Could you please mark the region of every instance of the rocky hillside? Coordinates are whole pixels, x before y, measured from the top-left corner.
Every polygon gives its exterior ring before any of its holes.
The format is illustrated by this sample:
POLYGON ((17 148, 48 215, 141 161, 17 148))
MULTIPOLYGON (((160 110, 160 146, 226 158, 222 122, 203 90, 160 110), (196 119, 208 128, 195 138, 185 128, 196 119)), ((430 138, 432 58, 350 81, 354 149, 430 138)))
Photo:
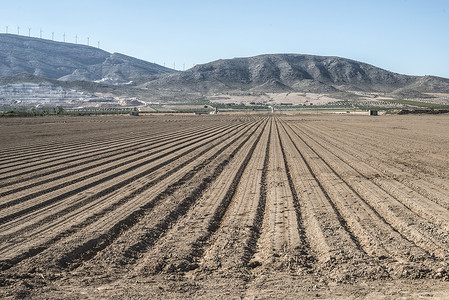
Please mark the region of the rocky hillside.
POLYGON ((196 66, 184 72, 180 72, 118 53, 111 53, 89 46, 59 42, 10 34, 0 34, 0 77, 13 76, 8 79, 16 83, 27 78, 23 73, 31 74, 40 78, 28 78, 34 82, 43 78, 60 81, 56 84, 66 87, 68 82, 74 88, 91 92, 111 92, 117 95, 129 95, 145 97, 149 101, 173 101, 198 99, 205 95, 212 95, 218 93, 267 93, 304 92, 339 95, 344 99, 366 93, 386 94, 398 98, 426 97, 425 93, 449 93, 449 79, 429 76, 409 76, 395 73, 364 63, 344 58, 294 54, 271 54, 245 58, 224 59, 196 66))
POLYGON ((77 44, 59 42, 10 34, 0 34, 0 76, 11 76, 25 72, 42 77, 68 81, 78 80, 103 82, 113 84, 127 84, 131 81, 138 84, 152 79, 155 75, 174 72, 174 70, 121 54, 107 52, 98 48, 77 44))
POLYGON ((291 91, 323 93, 347 92, 352 91, 383 92, 397 92, 408 93, 413 91, 422 92, 432 91, 437 92, 442 91, 449 92, 449 79, 434 77, 423 77, 402 75, 378 68, 371 65, 344 58, 291 54, 275 54, 244 58, 239 58, 220 60, 205 64, 196 66, 184 72, 169 74, 157 78, 145 84, 147 88, 160 90, 165 89, 169 90, 174 88, 184 91, 195 91, 203 93, 213 92, 247 91, 270 92, 287 92, 291 91))

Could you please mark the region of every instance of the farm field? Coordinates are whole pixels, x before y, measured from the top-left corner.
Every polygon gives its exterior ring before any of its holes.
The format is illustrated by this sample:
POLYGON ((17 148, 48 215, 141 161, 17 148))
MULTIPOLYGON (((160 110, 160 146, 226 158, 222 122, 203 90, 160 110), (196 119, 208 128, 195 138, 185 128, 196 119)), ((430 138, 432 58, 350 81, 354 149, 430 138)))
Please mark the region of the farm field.
POLYGON ((376 117, 323 114, 194 115, 54 117, 0 119, 0 298, 68 299, 130 298, 261 299, 265 298, 310 299, 447 299, 449 290, 449 115, 385 115, 376 117))

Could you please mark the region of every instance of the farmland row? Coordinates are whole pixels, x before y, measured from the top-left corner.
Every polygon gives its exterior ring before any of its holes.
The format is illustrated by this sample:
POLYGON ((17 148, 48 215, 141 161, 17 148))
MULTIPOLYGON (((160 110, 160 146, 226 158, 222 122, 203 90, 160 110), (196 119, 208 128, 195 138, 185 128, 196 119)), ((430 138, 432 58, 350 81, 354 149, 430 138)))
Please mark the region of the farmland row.
MULTIPOLYGON (((74 167, 63 167, 62 170, 46 173, 50 178, 40 180, 36 180, 31 184, 27 186, 9 186, 7 191, 1 194, 4 198, 0 207, 5 207, 13 205, 44 194, 48 197, 49 191, 60 189, 65 186, 72 185, 72 190, 74 184, 96 176, 100 176, 104 177, 109 171, 114 171, 125 165, 128 169, 147 164, 163 154, 172 152, 173 145, 179 146, 177 149, 184 147, 188 144, 194 144, 197 139, 209 137, 217 131, 211 130, 200 134, 196 133, 178 138, 171 139, 162 143, 151 144, 136 151, 133 147, 128 147, 123 155, 118 156, 113 154, 103 159, 93 159, 92 165, 89 165, 90 160, 86 161, 81 159, 80 165, 84 166, 82 168, 74 167), (22 191, 39 185, 39 191, 20 198, 21 194, 27 193, 22 191), (8 203, 8 199, 7 195, 16 199, 8 203), (64 173, 59 174, 60 171, 64 173)), ((45 175, 41 174, 36 177, 41 178, 45 175)), ((220 129, 218 131, 222 131, 226 129, 220 129)))
MULTIPOLYGON (((170 144, 166 151, 157 151, 152 158, 133 166, 125 165, 111 170, 111 175, 104 174, 94 181, 90 177, 79 187, 70 185, 63 188, 54 190, 55 195, 52 199, 48 193, 17 204, 2 210, 3 221, 2 228, 2 240, 7 241, 2 248, 5 259, 26 258, 30 253, 36 254, 34 249, 45 250, 40 244, 54 243, 66 235, 78 229, 83 222, 87 225, 108 212, 131 202, 130 207, 140 208, 139 202, 134 201, 137 195, 153 190, 156 185, 160 192, 167 188, 167 185, 174 184, 193 167, 202 163, 205 153, 217 153, 217 143, 221 144, 236 134, 247 134, 251 128, 245 128, 238 124, 234 126, 227 126, 218 131, 189 138, 185 138, 183 142, 170 144), (29 203, 36 203, 32 207, 29 203), (17 242, 23 240, 22 244, 17 242)), ((148 201, 143 196, 139 201, 148 201)), ((112 223, 118 220, 111 218, 112 223)))
MULTIPOLYGON (((356 133, 352 134, 341 134, 332 136, 325 130, 316 126, 312 127, 303 125, 302 130, 308 133, 309 136, 320 135, 327 148, 345 152, 356 157, 366 165, 367 164, 373 169, 378 178, 385 177, 401 182, 405 186, 430 199, 449 210, 449 204, 446 195, 449 190, 449 186, 446 179, 441 178, 441 174, 435 174, 422 172, 422 168, 417 169, 417 165, 412 166, 409 162, 405 162, 406 159, 392 159, 392 155, 390 147, 391 141, 374 140, 366 137, 367 133, 363 131, 361 135, 356 133)), ((408 160, 416 161, 416 158, 422 159, 422 155, 416 155, 408 160)), ((443 168, 447 168, 449 159, 441 164, 443 168)), ((432 160, 427 157, 425 164, 432 160)), ((394 143, 398 143, 395 138, 394 143)), ((406 144, 408 149, 410 144, 406 144)))
MULTIPOLYGON (((392 166, 388 163, 384 163, 368 164, 360 160, 360 158, 368 162, 373 160, 368 160, 364 154, 359 152, 359 160, 350 159, 354 156, 348 155, 351 149, 341 150, 337 145, 321 143, 321 147, 325 147, 335 155, 342 159, 366 178, 374 182, 379 187, 420 216, 431 221, 445 230, 449 230, 445 220, 449 218, 448 203, 446 198, 442 197, 438 187, 424 180, 420 180, 418 184, 413 185, 409 183, 414 181, 413 170, 406 172, 400 172, 397 167, 392 166), (408 182, 400 179, 405 177, 409 177, 408 182), (420 192, 427 187, 427 193, 420 192), (414 190, 418 185, 422 188, 414 190), (433 194, 433 197, 426 197, 433 194)), ((310 137, 310 133, 307 135, 310 137)))
MULTIPOLYGON (((107 136, 100 135, 95 138, 87 138, 83 137, 83 139, 76 138, 72 139, 64 139, 62 135, 60 141, 51 144, 45 143, 38 143, 34 145, 28 145, 25 147, 17 147, 3 148, 0 154, 0 162, 11 161, 11 155, 15 156, 14 160, 16 160, 35 156, 36 154, 41 155, 47 155, 51 153, 60 153, 75 147, 81 150, 90 147, 92 143, 99 145, 103 144, 106 145, 110 143, 118 142, 131 141, 135 139, 139 139, 144 136, 152 137, 157 137, 162 134, 173 133, 177 126, 174 123, 170 124, 163 124, 163 125, 155 123, 144 124, 151 127, 151 129, 140 126, 134 130, 133 130, 131 135, 125 136, 122 135, 118 136, 117 135, 107 136)), ((190 124, 187 128, 192 129, 198 126, 194 125, 190 124)), ((33 136, 28 136, 24 138, 30 139, 33 136)))
MULTIPOLYGON (((206 272, 210 274, 248 274, 252 269, 285 272, 308 270, 338 280, 354 277, 376 278, 389 277, 432 277, 449 271, 449 202, 445 193, 444 172, 432 164, 425 166, 426 158, 407 164, 400 157, 413 137, 404 135, 397 138, 389 132, 380 134, 381 139, 375 142, 368 136, 373 132, 369 127, 355 128, 344 124, 336 131, 327 122, 306 122, 290 116, 248 116, 237 118, 217 116, 217 123, 207 119, 189 127, 169 127, 158 135, 153 131, 136 130, 140 135, 131 138, 126 135, 84 143, 78 153, 74 144, 34 147, 34 151, 19 153, 16 162, 5 169, 0 194, 0 264, 8 272, 30 272, 36 265, 48 272, 75 271, 86 276, 150 276, 161 273, 206 272), (395 142, 393 160, 388 158, 391 142, 395 142), (419 173, 427 169, 425 176, 419 173)), ((438 164, 447 165, 444 154, 437 150, 431 156, 438 164)), ((422 137, 412 149, 423 148, 427 140, 422 137)), ((6 167, 8 154, 14 160, 14 152, 9 150, 4 154, 6 167)))
MULTIPOLYGON (((396 127, 386 127, 390 130, 380 130, 376 127, 372 128, 363 127, 359 127, 355 130, 347 125, 343 124, 337 129, 331 129, 327 126, 323 124, 314 124, 310 127, 305 121, 301 125, 309 128, 312 132, 317 131, 329 136, 331 134, 330 139, 336 142, 346 144, 352 144, 360 149, 359 151, 370 154, 380 155, 382 159, 389 160, 390 164, 394 164, 407 173, 411 175, 418 175, 423 174, 436 175, 439 177, 448 177, 449 157, 446 152, 447 147, 447 143, 441 141, 441 134, 437 134, 438 129, 431 135, 425 131, 421 132, 417 130, 413 131, 416 136, 407 136, 404 134, 398 134, 396 127)), ((411 131, 411 129, 399 127, 404 132, 411 131)))
POLYGON ((426 207, 429 203, 417 197, 417 201, 413 201, 416 211, 412 211, 402 203, 409 199, 409 205, 412 201, 411 197, 407 198, 402 189, 396 186, 392 180, 384 181, 384 186, 388 184, 394 192, 394 196, 386 191, 384 187, 370 178, 379 178, 380 174, 369 168, 359 158, 358 152, 352 155, 338 149, 335 145, 325 144, 316 130, 306 133, 301 125, 295 125, 291 127, 287 125, 296 140, 298 150, 309 154, 305 155, 320 184, 325 191, 346 224, 348 232, 352 233, 354 241, 360 245, 360 249, 376 259, 388 263, 384 267, 389 268, 388 262, 401 262, 409 264, 416 262, 422 262, 427 267, 416 267, 425 269, 430 267, 433 257, 438 257, 444 261, 448 256, 447 249, 447 229, 442 221, 447 215, 448 211, 434 206, 426 207))
POLYGON ((85 147, 85 150, 79 149, 76 145, 72 146, 70 150, 65 150, 60 153, 39 153, 35 154, 32 159, 27 159, 19 158, 20 162, 16 168, 10 168, 6 165, 3 166, 1 175, 8 174, 1 177, 1 180, 12 178, 19 178, 23 181, 24 179, 28 180, 33 179, 37 176, 42 175, 42 171, 45 170, 45 175, 51 173, 58 171, 63 167, 66 168, 77 166, 82 162, 85 163, 93 162, 106 156, 110 157, 113 154, 129 153, 132 149, 137 152, 145 150, 141 148, 153 145, 167 144, 177 139, 181 139, 185 136, 193 136, 214 130, 213 126, 212 128, 202 128, 194 130, 190 129, 185 131, 163 134, 153 137, 140 136, 132 139, 125 138, 118 141, 115 140, 102 148, 103 143, 93 143, 85 147), (30 173, 35 176, 23 176, 30 173), (26 170, 23 170, 23 165, 26 165, 26 170))

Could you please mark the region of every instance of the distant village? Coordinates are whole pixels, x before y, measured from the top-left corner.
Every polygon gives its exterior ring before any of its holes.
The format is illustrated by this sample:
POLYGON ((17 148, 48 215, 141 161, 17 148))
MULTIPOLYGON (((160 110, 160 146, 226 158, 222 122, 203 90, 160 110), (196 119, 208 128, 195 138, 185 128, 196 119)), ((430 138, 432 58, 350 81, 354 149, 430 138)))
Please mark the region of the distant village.
POLYGON ((66 109, 73 109, 89 107, 99 107, 104 108, 122 106, 138 106, 144 103, 136 99, 118 99, 115 97, 95 94, 91 94, 74 90, 68 90, 51 83, 44 82, 42 83, 29 83, 9 84, 0 86, 0 105, 15 107, 22 106, 29 107, 33 106, 37 108, 42 107, 53 107, 62 106, 66 109))

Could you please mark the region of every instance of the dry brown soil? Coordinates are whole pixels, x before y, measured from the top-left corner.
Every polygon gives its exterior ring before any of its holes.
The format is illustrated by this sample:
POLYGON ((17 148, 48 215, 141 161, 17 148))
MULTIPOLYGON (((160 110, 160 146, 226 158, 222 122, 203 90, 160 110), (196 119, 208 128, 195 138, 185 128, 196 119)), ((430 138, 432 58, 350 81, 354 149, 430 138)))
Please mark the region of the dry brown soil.
POLYGON ((253 114, 249 115, 183 116, 114 116, 18 118, 0 119, 0 298, 65 299, 155 299, 159 298, 230 299, 449 299, 449 115, 378 116, 253 114))

